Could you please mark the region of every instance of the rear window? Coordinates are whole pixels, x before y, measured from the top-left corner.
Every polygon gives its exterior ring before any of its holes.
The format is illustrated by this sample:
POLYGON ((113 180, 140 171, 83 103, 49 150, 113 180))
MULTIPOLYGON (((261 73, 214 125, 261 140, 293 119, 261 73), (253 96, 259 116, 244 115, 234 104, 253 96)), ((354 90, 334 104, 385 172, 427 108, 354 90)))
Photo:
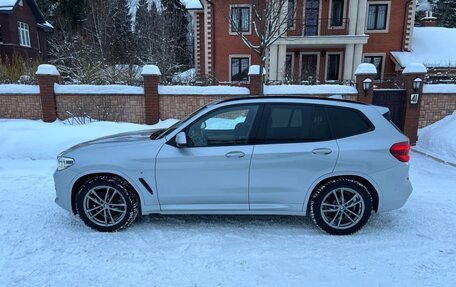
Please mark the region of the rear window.
POLYGON ((362 113, 356 110, 342 107, 327 107, 327 111, 332 133, 334 138, 343 138, 365 133, 372 131, 374 127, 362 113))
POLYGON ((270 104, 264 123, 265 128, 262 131, 263 135, 261 137, 265 143, 285 143, 322 141, 329 140, 331 137, 326 117, 324 108, 320 106, 292 104, 294 105, 284 104, 270 104))

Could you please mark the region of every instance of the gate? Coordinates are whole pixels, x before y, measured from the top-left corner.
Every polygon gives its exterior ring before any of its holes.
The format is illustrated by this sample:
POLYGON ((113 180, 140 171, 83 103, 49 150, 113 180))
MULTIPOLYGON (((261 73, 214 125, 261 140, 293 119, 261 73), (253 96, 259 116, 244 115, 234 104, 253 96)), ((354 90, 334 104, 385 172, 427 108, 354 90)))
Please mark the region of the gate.
POLYGON ((394 89, 390 90, 374 90, 373 95, 373 105, 383 106, 389 108, 390 112, 391 119, 398 128, 403 131, 404 125, 404 105, 405 101, 406 91, 401 89, 394 89))

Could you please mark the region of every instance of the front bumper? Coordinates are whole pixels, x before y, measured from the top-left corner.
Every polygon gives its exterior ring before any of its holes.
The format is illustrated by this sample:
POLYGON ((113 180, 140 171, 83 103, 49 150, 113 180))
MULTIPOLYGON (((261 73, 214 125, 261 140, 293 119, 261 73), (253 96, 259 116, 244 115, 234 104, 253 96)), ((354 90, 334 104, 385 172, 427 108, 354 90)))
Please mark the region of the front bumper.
POLYGON ((72 184, 77 174, 73 172, 69 168, 60 171, 56 170, 53 175, 56 193, 55 203, 64 209, 68 211, 72 212, 72 205, 71 198, 72 188, 72 184))

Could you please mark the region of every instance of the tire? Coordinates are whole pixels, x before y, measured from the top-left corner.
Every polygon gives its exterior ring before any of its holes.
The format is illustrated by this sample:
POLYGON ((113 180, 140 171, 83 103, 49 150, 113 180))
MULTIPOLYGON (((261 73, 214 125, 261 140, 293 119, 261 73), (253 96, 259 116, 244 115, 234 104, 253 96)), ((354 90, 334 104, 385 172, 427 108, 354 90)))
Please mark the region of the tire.
POLYGON ((358 181, 346 178, 340 178, 329 181, 323 184, 318 187, 312 196, 311 203, 311 214, 313 222, 322 230, 333 235, 347 235, 352 234, 360 230, 368 221, 372 212, 372 198, 367 188, 358 181))
POLYGON ((112 176, 97 176, 90 179, 82 185, 78 192, 76 200, 77 212, 84 223, 91 228, 101 232, 109 232, 118 231, 129 226, 136 218, 139 212, 139 200, 136 193, 126 181, 112 176))

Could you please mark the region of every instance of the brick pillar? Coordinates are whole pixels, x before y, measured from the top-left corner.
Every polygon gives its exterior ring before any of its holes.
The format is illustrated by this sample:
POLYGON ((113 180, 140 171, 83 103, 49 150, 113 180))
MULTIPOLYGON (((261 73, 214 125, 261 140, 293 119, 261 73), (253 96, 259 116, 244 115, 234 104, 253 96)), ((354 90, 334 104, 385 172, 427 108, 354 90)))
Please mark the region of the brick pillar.
POLYGON ((410 145, 415 145, 418 139, 417 135, 419 123, 420 111, 422 99, 423 85, 424 78, 427 70, 423 64, 417 63, 411 63, 406 66, 403 72, 404 82, 404 87, 406 91, 405 101, 404 106, 404 133, 410 140, 410 145), (419 84, 419 88, 415 90, 413 87, 413 82, 416 80, 419 84), (416 103, 412 103, 413 100, 417 100, 416 103))
POLYGON ((145 124, 155 124, 159 121, 160 117, 160 110, 159 101, 158 86, 160 82, 161 73, 158 67, 154 65, 144 65, 141 74, 143 76, 144 82, 145 108, 145 124))
POLYGON ((57 118, 57 110, 56 99, 54 91, 54 84, 59 81, 60 75, 56 67, 52 65, 47 64, 39 65, 36 74, 38 80, 40 91, 40 95, 42 110, 42 118, 44 122, 54 122, 57 118))
POLYGON ((356 80, 356 88, 358 92, 358 96, 357 101, 368 104, 373 104, 373 98, 374 80, 377 74, 376 68, 373 64, 367 63, 361 63, 357 68, 355 72, 356 80), (370 81, 370 87, 368 91, 364 91, 364 81, 370 81))
MULTIPOLYGON (((248 73, 250 80, 249 88, 250 92, 250 95, 261 95, 263 94, 261 90, 261 77, 259 72, 260 68, 259 65, 253 65, 249 67, 249 71, 248 73)), ((263 71, 263 76, 264 74, 264 69, 263 71)))

